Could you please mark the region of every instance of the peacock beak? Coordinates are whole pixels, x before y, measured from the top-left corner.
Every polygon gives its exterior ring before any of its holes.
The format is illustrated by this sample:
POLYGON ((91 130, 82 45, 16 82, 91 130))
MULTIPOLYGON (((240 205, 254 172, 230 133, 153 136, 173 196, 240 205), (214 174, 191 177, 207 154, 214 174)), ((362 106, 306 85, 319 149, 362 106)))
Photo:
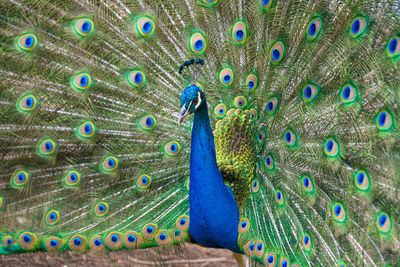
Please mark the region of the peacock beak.
POLYGON ((179 115, 178 125, 181 125, 181 123, 185 117, 189 114, 190 107, 191 105, 191 101, 190 104, 189 104, 187 109, 185 106, 186 105, 183 105, 180 111, 180 117, 179 115))

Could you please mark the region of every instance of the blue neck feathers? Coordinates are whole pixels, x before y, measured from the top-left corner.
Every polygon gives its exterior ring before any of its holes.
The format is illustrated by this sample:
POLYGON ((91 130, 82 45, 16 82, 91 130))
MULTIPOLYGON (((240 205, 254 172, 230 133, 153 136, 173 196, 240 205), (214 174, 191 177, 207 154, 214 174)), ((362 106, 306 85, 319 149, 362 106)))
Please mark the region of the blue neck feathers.
POLYGON ((237 242, 238 238, 239 210, 233 195, 231 189, 224 184, 222 176, 217 166, 214 139, 210 125, 207 106, 205 101, 194 114, 194 123, 192 131, 191 153, 190 164, 190 190, 189 194, 190 206, 190 219, 189 230, 192 238, 197 242, 208 247, 221 248, 226 248, 236 252, 240 252, 237 242))

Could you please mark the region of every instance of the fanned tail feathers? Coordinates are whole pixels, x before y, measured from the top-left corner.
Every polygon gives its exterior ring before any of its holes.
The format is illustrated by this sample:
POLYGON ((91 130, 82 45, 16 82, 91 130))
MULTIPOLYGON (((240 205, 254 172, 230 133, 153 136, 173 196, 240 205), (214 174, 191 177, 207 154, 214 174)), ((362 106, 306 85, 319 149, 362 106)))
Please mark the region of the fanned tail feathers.
POLYGON ((244 173, 246 192, 233 193, 242 206, 238 243, 245 254, 266 266, 400 266, 399 220, 400 216, 399 190, 400 158, 399 112, 400 86, 400 3, 396 1, 206 1, 14 1, 0 1, 0 149, 0 255, 39 250, 58 252, 65 250, 102 252, 108 250, 166 246, 189 241, 189 170, 191 122, 178 128, 180 92, 194 81, 204 90, 210 109, 211 126, 216 137, 217 158, 222 173, 244 173), (231 140, 247 142, 243 153, 232 161, 220 149, 232 145, 231 140), (206 62, 199 72, 191 67, 181 75, 177 72, 182 63, 191 58, 202 58, 206 62), (232 126, 230 116, 243 124, 239 136, 232 126))

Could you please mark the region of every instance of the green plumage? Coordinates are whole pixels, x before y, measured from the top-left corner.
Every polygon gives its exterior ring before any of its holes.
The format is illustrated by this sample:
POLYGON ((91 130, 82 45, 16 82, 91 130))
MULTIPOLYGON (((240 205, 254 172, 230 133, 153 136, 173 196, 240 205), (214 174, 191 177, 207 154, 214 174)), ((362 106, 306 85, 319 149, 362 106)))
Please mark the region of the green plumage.
POLYGON ((399 102, 400 96, 400 3, 396 1, 221 1, 57 1, 0 0, 0 255, 42 250, 54 253, 69 250, 80 252, 90 250, 100 253, 110 250, 168 246, 191 240, 189 232, 189 177, 191 122, 179 127, 179 96, 185 87, 196 83, 206 95, 215 140, 217 163, 241 210, 238 243, 244 254, 265 265, 294 266, 396 266, 400 265, 399 231, 400 215, 399 188, 400 166, 399 102), (178 72, 180 65, 191 58, 202 58, 206 62, 202 68, 185 70, 181 76, 178 72))
MULTIPOLYGON (((243 208, 250 192, 251 183, 254 177, 256 160, 255 145, 254 121, 251 118, 251 114, 249 110, 231 109, 226 113, 226 119, 217 122, 216 129, 214 133, 218 167, 226 183, 232 190, 239 208, 243 208)), ((245 100, 243 97, 243 103, 245 100)))

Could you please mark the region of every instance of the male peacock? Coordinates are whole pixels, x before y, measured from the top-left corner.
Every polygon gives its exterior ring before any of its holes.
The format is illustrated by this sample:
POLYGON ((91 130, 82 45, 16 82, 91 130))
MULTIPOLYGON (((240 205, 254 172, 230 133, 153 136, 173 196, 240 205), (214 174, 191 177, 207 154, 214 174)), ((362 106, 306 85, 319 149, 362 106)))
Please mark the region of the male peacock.
POLYGON ((0 137, 1 141, 0 196, 0 254, 7 254, 43 250, 53 253, 67 250, 100 253, 111 250, 167 246, 183 242, 194 242, 208 247, 227 248, 236 253, 246 255, 267 266, 400 266, 399 216, 400 212, 400 136, 399 132, 400 66, 400 2, 387 0, 370 1, 196 0, 153 1, 149 0, 126 1, 1 0, 0 17, 0 137))

